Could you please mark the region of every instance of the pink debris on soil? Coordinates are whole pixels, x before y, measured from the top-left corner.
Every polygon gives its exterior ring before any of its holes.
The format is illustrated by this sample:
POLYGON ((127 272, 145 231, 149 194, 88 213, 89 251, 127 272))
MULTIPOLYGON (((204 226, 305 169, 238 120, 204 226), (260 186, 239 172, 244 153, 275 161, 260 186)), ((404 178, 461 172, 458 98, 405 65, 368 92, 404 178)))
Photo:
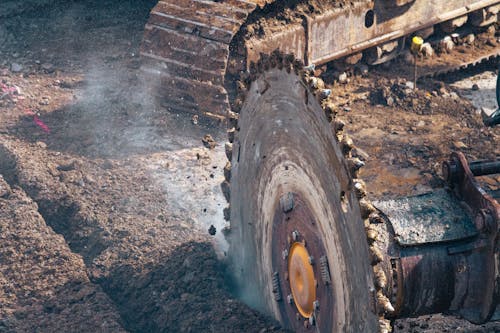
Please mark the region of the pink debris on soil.
POLYGON ((36 125, 38 125, 45 133, 50 134, 50 130, 46 124, 42 121, 41 121, 37 115, 35 115, 34 114, 33 119, 36 125))
MULTIPOLYGON (((0 87, 2 94, 0 95, 0 99, 1 99, 7 96, 12 97, 10 98, 14 100, 13 94, 18 94, 18 89, 14 86, 9 86, 3 83, 0 83, 0 87)), ((24 111, 26 115, 33 116, 33 120, 36 125, 41 128, 44 132, 48 134, 50 133, 50 129, 49 128, 34 112, 29 109, 25 109, 24 111)), ((17 100, 18 99, 19 99, 21 100, 25 98, 19 98, 22 96, 18 96, 17 100)))
POLYGON ((4 97, 13 95, 16 91, 16 88, 14 87, 8 87, 6 84, 2 83, 1 82, 0 86, 2 94, 1 93, 0 99, 3 99, 4 97))
POLYGON ((50 133, 50 129, 49 128, 34 112, 29 109, 25 109, 25 113, 29 116, 33 116, 33 120, 35 124, 41 128, 44 132, 48 134, 50 133))

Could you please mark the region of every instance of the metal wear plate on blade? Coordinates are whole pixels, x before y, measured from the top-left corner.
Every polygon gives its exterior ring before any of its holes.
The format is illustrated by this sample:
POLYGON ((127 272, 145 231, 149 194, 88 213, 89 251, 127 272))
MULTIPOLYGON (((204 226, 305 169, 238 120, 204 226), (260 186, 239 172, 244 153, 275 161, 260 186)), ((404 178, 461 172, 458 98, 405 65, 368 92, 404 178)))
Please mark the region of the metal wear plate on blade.
POLYGON ((477 233, 473 221, 467 212, 451 194, 444 189, 440 189, 430 193, 384 201, 375 201, 374 205, 386 215, 391 222, 395 232, 397 241, 403 246, 413 246, 426 243, 448 242, 475 236, 477 233))

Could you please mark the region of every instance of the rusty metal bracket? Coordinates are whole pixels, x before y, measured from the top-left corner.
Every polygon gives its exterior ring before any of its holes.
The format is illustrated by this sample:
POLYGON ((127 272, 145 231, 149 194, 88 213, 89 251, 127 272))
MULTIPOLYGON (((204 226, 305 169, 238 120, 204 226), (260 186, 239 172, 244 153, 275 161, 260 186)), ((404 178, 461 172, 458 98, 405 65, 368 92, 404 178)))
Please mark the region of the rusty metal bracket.
POLYGON ((447 249, 450 254, 462 252, 461 256, 466 257, 468 264, 466 268, 471 273, 467 282, 467 294, 456 308, 461 315, 473 322, 482 322, 490 317, 498 304, 499 294, 499 272, 500 260, 499 249, 500 239, 499 235, 500 223, 500 205, 493 196, 487 193, 478 183, 474 177, 479 176, 500 173, 500 161, 480 161, 468 162, 463 153, 455 152, 451 156, 449 161, 443 163, 443 174, 457 198, 468 207, 474 218, 474 223, 479 235, 473 243, 461 246, 451 246, 447 249))
POLYGON ((499 303, 500 295, 500 261, 499 248, 500 206, 495 197, 483 189, 475 178, 477 176, 500 173, 500 161, 477 161, 468 163, 464 155, 460 153, 452 153, 450 160, 443 163, 443 173, 449 185, 449 189, 436 191, 434 193, 374 203, 382 212, 387 222, 386 241, 385 246, 391 256, 384 265, 392 270, 393 284, 388 286, 387 294, 395 295, 397 317, 404 317, 448 311, 455 313, 476 324, 481 324, 490 319, 499 303))
POLYGON ((463 154, 455 151, 451 156, 450 160, 443 163, 443 174, 449 185, 458 199, 464 202, 474 214, 477 228, 482 229, 486 226, 480 226, 476 223, 488 223, 488 233, 498 234, 498 230, 500 222, 500 204, 489 194, 483 189, 479 185, 474 176, 480 176, 490 174, 500 173, 500 161, 476 161, 469 164, 463 154))

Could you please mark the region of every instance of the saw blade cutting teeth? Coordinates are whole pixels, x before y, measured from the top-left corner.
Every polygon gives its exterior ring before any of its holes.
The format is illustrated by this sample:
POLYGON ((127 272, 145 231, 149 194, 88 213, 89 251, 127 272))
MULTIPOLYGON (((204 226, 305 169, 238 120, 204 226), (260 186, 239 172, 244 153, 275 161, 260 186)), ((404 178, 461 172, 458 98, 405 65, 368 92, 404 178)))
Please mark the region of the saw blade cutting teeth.
POLYGON ((365 296, 354 299, 343 293, 342 302, 346 299, 359 308, 363 299, 369 304, 372 297, 377 303, 376 307, 361 316, 347 312, 343 320, 350 326, 362 317, 367 331, 389 332, 391 327, 383 316, 395 311, 385 291, 387 283, 386 273, 380 264, 383 256, 377 245, 377 229, 371 227, 370 218, 376 222, 376 210, 366 196, 366 185, 359 177, 359 171, 365 163, 349 154, 355 145, 347 135, 338 138, 334 124, 346 125, 335 117, 329 97, 322 94, 322 81, 312 79, 311 73, 303 70, 303 65, 289 56, 274 52, 272 56, 262 58, 259 63, 251 66, 257 70, 252 80, 247 82, 241 91, 247 91, 241 110, 228 131, 228 136, 233 143, 225 145, 233 150, 226 155, 230 158, 225 170, 226 178, 222 186, 225 192, 229 186, 231 194, 226 196, 230 205, 231 237, 230 254, 243 294, 259 292, 259 299, 263 302, 257 306, 281 319, 287 327, 294 329, 303 328, 302 321, 289 320, 297 315, 326 333, 334 323, 330 320, 331 302, 341 302, 334 291, 345 283, 339 280, 339 274, 364 274, 371 277, 371 282, 352 277, 367 288, 365 296), (335 233, 348 233, 363 255, 363 260, 349 258, 347 245, 336 237, 335 233), (318 201, 337 223, 329 232, 319 227, 326 224, 324 213, 318 213, 318 201), (330 287, 326 290, 318 289, 315 297, 297 291, 309 285, 330 287), (291 302, 267 302, 266 291, 270 291, 276 300, 277 295, 287 295, 291 302), (333 203, 326 198, 328 192, 340 192, 342 199, 333 203), (308 188, 314 188, 317 193, 325 192, 326 197, 311 194, 308 188), (313 303, 318 305, 313 319, 310 310, 313 303), (311 267, 308 274, 293 267, 311 267), (324 168, 315 167, 316 160, 326 163, 324 168), (304 126, 312 126, 316 132, 304 130, 304 126), (334 259, 333 252, 344 254, 334 259), (277 63, 277 59, 283 59, 282 67, 277 63), (256 286, 254 281, 261 281, 262 285, 256 286), (314 186, 315 177, 320 189, 314 186), (272 204, 276 199, 280 204, 276 206, 272 204), (299 252, 296 244, 303 244, 299 252), (347 229, 340 220, 350 225, 347 229), (269 281, 262 276, 272 277, 269 281), (317 265, 313 258, 319 258, 317 265))

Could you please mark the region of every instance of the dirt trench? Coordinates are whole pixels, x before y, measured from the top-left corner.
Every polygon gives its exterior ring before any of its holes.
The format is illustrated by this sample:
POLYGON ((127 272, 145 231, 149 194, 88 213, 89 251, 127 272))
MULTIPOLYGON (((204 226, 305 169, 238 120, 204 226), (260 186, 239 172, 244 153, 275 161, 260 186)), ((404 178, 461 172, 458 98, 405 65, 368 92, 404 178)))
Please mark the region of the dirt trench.
MULTIPOLYGON (((11 187, 0 174, 0 256, 2 264, 0 268, 0 332, 104 331, 125 332, 120 316, 114 304, 100 286, 90 281, 86 273, 86 267, 81 257, 72 252, 64 238, 53 231, 46 223, 39 213, 37 204, 19 187, 15 185, 11 187)), ((0 149, 0 158, 4 163, 7 159, 4 151, 0 149)))
POLYGON ((88 332, 93 331, 170 332, 225 331, 254 332, 281 331, 276 322, 242 304, 231 296, 223 262, 219 261, 227 247, 220 232, 213 238, 206 232, 212 223, 219 231, 226 225, 222 217, 223 197, 219 187, 225 160, 223 148, 220 144, 213 151, 202 146, 201 138, 209 132, 219 141, 218 127, 194 126, 189 118, 163 112, 152 105, 144 81, 139 78, 137 52, 147 14, 155 1, 128 1, 117 4, 113 1, 58 1, 58 6, 45 6, 33 12, 23 5, 21 15, 9 14, 0 27, 0 74, 3 92, 9 91, 0 101, 0 173, 6 181, 2 186, 31 203, 26 209, 14 199, 7 198, 6 205, 15 209, 2 211, 1 228, 8 227, 14 243, 1 244, 0 254, 10 255, 21 233, 16 227, 18 211, 28 210, 37 217, 24 221, 28 226, 35 222, 41 227, 30 230, 30 245, 37 241, 45 243, 55 238, 62 250, 55 246, 34 247, 25 257, 13 256, 12 262, 37 261, 44 267, 53 261, 59 264, 40 276, 39 271, 13 272, 8 266, 1 265, 7 272, 0 289, 0 302, 11 307, 0 329, 7 332, 88 332), (30 289, 30 285, 37 286, 52 297, 34 293, 23 298, 14 296, 30 289), (20 273, 25 278, 13 287, 8 287, 20 273), (71 257, 71 265, 62 259, 71 257))
MULTIPOLYGON (((52 164, 46 155, 33 153, 33 149, 18 143, 13 150, 2 144, 0 151, 0 173, 29 200, 35 200, 34 209, 42 225, 64 243, 66 252, 79 259, 81 265, 76 269, 87 284, 100 292, 99 296, 107 300, 106 304, 88 304, 87 297, 76 301, 97 311, 100 307, 107 306, 111 308, 109 316, 114 316, 116 328, 110 327, 104 330, 117 331, 124 329, 131 332, 194 332, 207 329, 215 331, 273 331, 279 329, 273 322, 235 300, 230 295, 224 266, 217 258, 212 244, 196 227, 180 220, 166 216, 154 211, 134 210, 129 199, 125 204, 129 210, 125 212, 121 207, 108 206, 106 199, 114 195, 110 193, 93 193, 103 201, 86 200, 75 188, 81 187, 81 161, 73 160, 65 164, 52 164), (150 213, 158 213, 153 218, 150 213)), ((42 311, 72 311, 76 331, 87 332, 92 328, 76 324, 84 320, 78 310, 67 306, 60 300, 58 304, 45 306, 42 311)), ((24 321, 35 327, 45 312, 39 312, 32 305, 24 321)), ((26 283, 41 284, 50 289, 51 284, 39 279, 36 274, 28 274, 26 283)), ((66 284, 61 290, 72 295, 72 290, 80 291, 74 287, 66 289, 66 284)), ((88 185, 92 176, 88 173, 83 177, 88 185)), ((26 327, 14 325, 14 331, 21 331, 26 327)), ((100 322, 101 318, 97 315, 89 323, 100 322)), ((58 251, 53 251, 54 260, 59 260, 58 251)), ((116 188, 122 185, 127 190, 124 184, 114 183, 111 187, 116 188)), ((32 251, 36 258, 40 255, 35 247, 32 251)), ((101 188, 106 188, 105 182, 97 181, 101 188)), ((120 173, 107 172, 111 178, 120 173)), ((65 326, 55 326, 64 331, 68 331, 65 326)), ((62 267, 72 273, 71 267, 62 267)), ((87 171, 91 170, 91 166, 85 166, 87 171)), ((140 205, 146 201, 145 195, 140 205)), ((47 331, 53 331, 48 325, 47 331)), ((27 285, 20 285, 21 290, 27 285)))

